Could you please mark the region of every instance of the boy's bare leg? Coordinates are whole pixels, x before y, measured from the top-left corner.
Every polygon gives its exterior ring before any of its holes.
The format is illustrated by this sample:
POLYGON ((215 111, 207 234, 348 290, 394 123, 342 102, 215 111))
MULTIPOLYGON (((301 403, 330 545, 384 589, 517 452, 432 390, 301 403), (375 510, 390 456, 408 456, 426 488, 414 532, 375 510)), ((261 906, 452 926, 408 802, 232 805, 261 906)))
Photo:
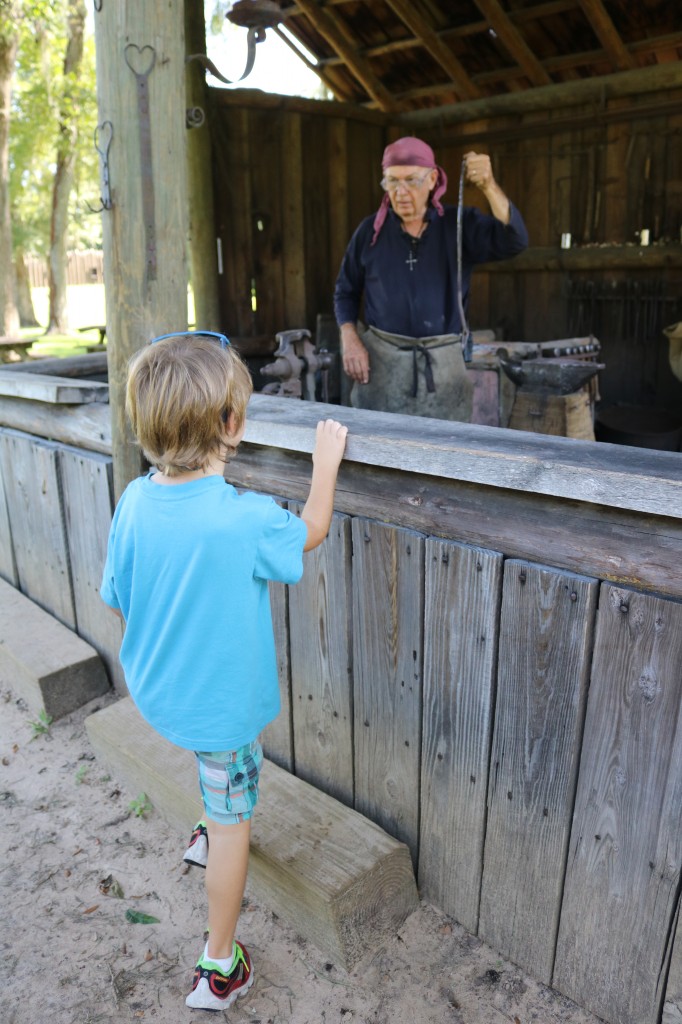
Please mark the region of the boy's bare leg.
POLYGON ((250 833, 250 819, 240 823, 227 825, 217 823, 208 819, 206 823, 208 834, 208 857, 205 882, 208 900, 208 919, 209 927, 208 952, 210 957, 222 959, 232 957, 233 942, 247 875, 250 833))

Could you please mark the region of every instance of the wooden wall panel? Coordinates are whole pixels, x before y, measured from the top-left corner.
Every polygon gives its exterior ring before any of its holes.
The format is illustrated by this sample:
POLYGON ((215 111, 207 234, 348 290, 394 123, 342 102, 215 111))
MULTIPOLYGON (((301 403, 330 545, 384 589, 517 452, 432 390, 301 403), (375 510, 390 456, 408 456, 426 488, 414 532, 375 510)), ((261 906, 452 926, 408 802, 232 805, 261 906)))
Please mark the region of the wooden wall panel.
POLYGON ((486 816, 486 799, 493 712, 503 555, 430 537, 425 544, 425 596, 424 675, 419 872, 419 887, 424 897, 443 909, 475 935, 477 931, 486 816))
POLYGON ((307 310, 304 205, 303 188, 304 174, 302 151, 302 135, 301 114, 293 113, 283 119, 280 157, 281 185, 283 196, 283 235, 282 250, 284 290, 284 323, 281 329, 292 329, 305 327, 307 310))
POLYGON ((679 902, 682 861, 680 810, 682 803, 682 724, 679 717, 682 698, 682 603, 602 584, 590 689, 553 984, 558 989, 598 1015, 621 1024, 657 1024, 679 902))
POLYGON ((17 587, 17 576, 11 529, 7 506, 4 481, 2 460, 0 457, 0 576, 17 587))
POLYGON ((250 111, 243 109, 232 111, 229 120, 216 116, 214 130, 215 198, 218 221, 217 234, 222 250, 222 274, 219 273, 219 295, 223 329, 229 334, 248 336, 255 334, 253 313, 251 305, 251 281, 253 273, 252 203, 250 167, 253 156, 250 147, 250 111))
POLYGON ((498 682, 488 799, 489 805, 478 933, 485 941, 548 985, 551 980, 579 755, 598 587, 598 581, 511 559, 505 563, 498 663, 498 682))
POLYGON ((281 708, 279 715, 263 730, 261 740, 265 756, 289 772, 294 772, 294 750, 291 698, 291 680, 289 638, 288 607, 289 599, 288 587, 284 584, 270 581, 269 585, 270 599, 280 692, 281 708))
POLYGON ((283 238, 282 209, 283 197, 280 156, 283 119, 273 111, 254 109, 249 114, 250 152, 257 156, 250 164, 252 208, 250 212, 250 227, 253 249, 253 274, 256 292, 256 308, 253 318, 253 330, 256 335, 273 335, 285 328, 284 282, 282 272, 282 254, 283 238))
POLYGON ((111 458, 87 451, 62 447, 59 451, 65 521, 78 633, 96 649, 105 663, 111 682, 120 693, 128 693, 119 659, 119 652, 124 630, 123 622, 100 599, 100 588, 107 548, 108 528, 113 512, 113 475, 111 458))
POLYGON ((72 629, 76 629, 76 619, 70 575, 69 557, 61 499, 61 486, 57 445, 16 431, 2 430, 0 434, 0 456, 17 571, 18 586, 23 593, 72 629))
MULTIPOLYGON (((353 806, 353 718, 351 612, 351 526, 349 517, 334 515, 329 535, 322 545, 304 556, 304 575, 299 583, 289 589, 289 607, 294 745, 296 774, 334 796, 349 806, 353 806)), ((292 506, 293 511, 300 515, 300 506, 292 506)))
POLYGON ((420 810, 418 805, 422 695, 424 540, 421 534, 390 527, 368 520, 354 519, 352 526, 353 550, 353 626, 355 773, 356 809, 382 826, 390 834, 408 844, 416 864, 420 810))

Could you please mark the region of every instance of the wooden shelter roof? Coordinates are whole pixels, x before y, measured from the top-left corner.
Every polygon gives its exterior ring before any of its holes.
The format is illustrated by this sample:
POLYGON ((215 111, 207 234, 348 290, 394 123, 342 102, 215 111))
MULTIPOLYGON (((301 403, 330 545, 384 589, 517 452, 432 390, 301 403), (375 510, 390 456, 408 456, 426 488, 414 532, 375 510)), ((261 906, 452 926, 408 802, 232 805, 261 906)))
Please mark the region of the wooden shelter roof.
POLYGON ((669 0, 281 0, 284 26, 317 57, 317 71, 337 99, 390 113, 405 113, 520 92, 554 84, 576 82, 678 61, 682 58, 682 38, 677 5, 669 0))

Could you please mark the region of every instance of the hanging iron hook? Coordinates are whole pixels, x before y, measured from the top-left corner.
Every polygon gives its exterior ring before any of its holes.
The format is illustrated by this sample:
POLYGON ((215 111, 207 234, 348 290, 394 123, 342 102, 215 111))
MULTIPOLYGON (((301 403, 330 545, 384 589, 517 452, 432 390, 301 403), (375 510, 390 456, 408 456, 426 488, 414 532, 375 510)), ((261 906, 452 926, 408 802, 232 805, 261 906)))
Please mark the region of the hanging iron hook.
POLYGON ((100 201, 100 208, 94 209, 88 201, 86 204, 91 213, 95 214, 112 208, 109 173, 109 152, 113 136, 113 127, 112 122, 107 120, 96 126, 94 133, 94 145, 100 157, 102 184, 102 193, 100 201), (102 138, 107 135, 106 141, 102 138))

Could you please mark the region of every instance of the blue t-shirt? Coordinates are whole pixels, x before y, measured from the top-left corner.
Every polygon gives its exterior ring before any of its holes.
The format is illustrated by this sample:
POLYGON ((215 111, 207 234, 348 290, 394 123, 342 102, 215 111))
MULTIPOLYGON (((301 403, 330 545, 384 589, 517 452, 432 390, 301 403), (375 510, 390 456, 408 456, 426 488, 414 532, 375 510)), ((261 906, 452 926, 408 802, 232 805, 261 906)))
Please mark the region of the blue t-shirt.
POLYGON ((170 486, 153 482, 150 475, 133 480, 120 499, 111 526, 101 592, 104 601, 121 612, 127 623, 120 655, 130 693, 143 716, 163 736, 181 747, 204 751, 230 750, 251 742, 278 713, 280 705, 276 659, 267 580, 296 583, 302 575, 302 554, 307 535, 306 524, 265 496, 248 493, 240 494, 219 475, 170 486))
MULTIPOLYGON (((419 240, 412 239, 402 228, 400 219, 391 208, 376 241, 372 247, 374 214, 364 219, 354 233, 347 248, 335 286, 334 306, 337 323, 357 323, 364 294, 364 323, 386 332, 416 338, 460 333, 462 328, 457 297, 457 207, 445 206, 443 217, 430 205, 426 214, 427 227, 419 240)), ((509 258, 521 252, 528 244, 527 232, 519 211, 510 202, 510 221, 508 225, 474 207, 464 207, 462 219, 462 287, 463 307, 467 309, 472 270, 475 264, 509 258)))

